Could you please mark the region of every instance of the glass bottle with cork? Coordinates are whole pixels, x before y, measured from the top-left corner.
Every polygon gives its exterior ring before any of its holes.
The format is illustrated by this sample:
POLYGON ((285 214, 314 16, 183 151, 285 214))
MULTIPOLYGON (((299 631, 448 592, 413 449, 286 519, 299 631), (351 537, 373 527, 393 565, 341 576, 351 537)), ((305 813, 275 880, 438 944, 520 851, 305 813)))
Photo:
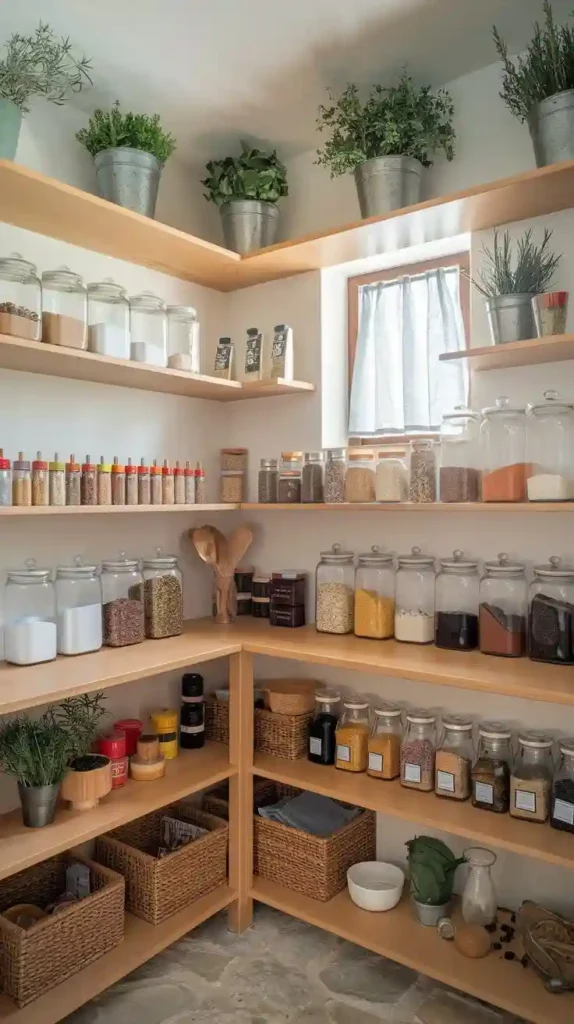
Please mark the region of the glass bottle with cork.
POLYGON ((129 457, 125 467, 125 505, 134 506, 138 504, 138 490, 137 467, 132 463, 132 459, 129 457))
POLYGON ((119 458, 114 456, 112 467, 112 505, 125 505, 125 469, 124 465, 119 463, 119 458))
POLYGON ((49 472, 48 463, 42 459, 42 453, 38 450, 36 458, 32 463, 32 506, 45 506, 49 504, 49 472))
POLYGON ((81 503, 81 465, 75 461, 75 455, 71 453, 69 461, 66 465, 66 505, 71 506, 79 506, 81 503))
POLYGON ((60 461, 57 451, 53 460, 49 464, 49 493, 51 506, 65 506, 66 502, 65 471, 65 463, 60 461))
POLYGON ((314 763, 326 765, 334 765, 336 758, 336 733, 340 712, 340 693, 327 689, 322 689, 315 692, 315 708, 312 720, 309 725, 308 750, 308 760, 314 763))
POLYGON ((137 468, 138 490, 138 505, 151 505, 150 467, 145 462, 144 458, 141 457, 140 464, 137 468))
POLYGON ((92 506, 97 504, 97 481, 96 477, 97 471, 95 465, 91 463, 90 455, 86 455, 86 462, 82 465, 81 486, 81 505, 92 506))
POLYGON ((185 673, 182 677, 182 703, 180 721, 180 744, 182 749, 201 749, 205 743, 205 708, 203 686, 203 676, 198 673, 185 673))
POLYGON ((385 703, 374 709, 374 720, 368 744, 368 761, 367 774, 375 778, 390 780, 397 778, 400 774, 400 752, 402 737, 402 710, 397 704, 385 703))
POLYGON ((345 771, 358 772, 363 772, 367 770, 368 760, 369 719, 369 703, 361 698, 352 698, 344 701, 343 706, 343 713, 336 728, 336 767, 345 771))
POLYGON ((97 487, 98 505, 108 506, 112 504, 112 485, 111 481, 112 473, 112 468, 111 464, 105 462, 102 455, 97 467, 97 487))

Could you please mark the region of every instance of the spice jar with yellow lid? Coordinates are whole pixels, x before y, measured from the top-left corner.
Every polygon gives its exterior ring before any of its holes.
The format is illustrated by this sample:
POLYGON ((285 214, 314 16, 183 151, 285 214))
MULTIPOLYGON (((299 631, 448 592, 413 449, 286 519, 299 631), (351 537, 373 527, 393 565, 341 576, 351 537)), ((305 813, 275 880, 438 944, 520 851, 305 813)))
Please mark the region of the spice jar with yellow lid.
POLYGON ((395 573, 392 553, 382 552, 377 545, 373 545, 370 552, 359 554, 357 568, 355 573, 354 628, 355 635, 368 638, 383 639, 392 637, 394 633, 395 591, 395 573))
POLYGON ((112 467, 110 463, 106 463, 102 455, 97 466, 97 491, 98 505, 102 505, 107 506, 112 504, 112 496, 111 477, 112 467))
POLYGON ((359 697, 345 700, 343 704, 344 709, 336 731, 336 767, 343 770, 355 772, 366 772, 368 761, 369 715, 369 705, 367 701, 359 697))
POLYGON ((347 467, 345 479, 345 501, 351 503, 369 503, 375 501, 375 482, 376 476, 374 452, 362 451, 364 452, 349 452, 347 458, 347 467))
POLYGON ((160 753, 168 760, 177 757, 179 752, 178 740, 179 722, 178 712, 174 709, 164 708, 153 710, 150 714, 150 719, 159 741, 160 753))

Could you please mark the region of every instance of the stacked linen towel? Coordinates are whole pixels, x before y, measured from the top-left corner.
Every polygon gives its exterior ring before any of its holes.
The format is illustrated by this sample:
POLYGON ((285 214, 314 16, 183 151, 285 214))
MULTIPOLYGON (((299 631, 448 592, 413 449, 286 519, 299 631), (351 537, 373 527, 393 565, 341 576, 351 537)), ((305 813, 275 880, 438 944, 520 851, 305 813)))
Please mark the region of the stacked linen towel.
POLYGON ((340 829, 360 813, 359 808, 344 804, 327 797, 309 792, 303 792, 295 797, 284 797, 275 804, 259 808, 258 814, 263 817, 320 837, 328 837, 340 829))

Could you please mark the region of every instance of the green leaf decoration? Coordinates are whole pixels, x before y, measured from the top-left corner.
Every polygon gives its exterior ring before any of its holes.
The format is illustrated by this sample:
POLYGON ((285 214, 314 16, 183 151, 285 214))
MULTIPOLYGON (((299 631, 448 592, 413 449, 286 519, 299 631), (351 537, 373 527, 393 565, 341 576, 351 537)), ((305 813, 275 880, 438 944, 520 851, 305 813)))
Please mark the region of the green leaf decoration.
POLYGON ((162 129, 159 115, 136 114, 132 112, 122 113, 120 103, 116 100, 110 111, 96 110, 89 120, 88 127, 76 132, 76 139, 94 156, 106 149, 121 147, 129 147, 153 154, 163 165, 176 149, 176 142, 172 135, 162 129))
POLYGON ((207 190, 205 198, 219 206, 231 200, 241 200, 250 199, 275 203, 281 198, 288 195, 287 174, 284 164, 279 160, 276 151, 266 153, 242 143, 242 151, 239 157, 227 157, 218 161, 210 161, 206 164, 207 176, 200 182, 207 190))

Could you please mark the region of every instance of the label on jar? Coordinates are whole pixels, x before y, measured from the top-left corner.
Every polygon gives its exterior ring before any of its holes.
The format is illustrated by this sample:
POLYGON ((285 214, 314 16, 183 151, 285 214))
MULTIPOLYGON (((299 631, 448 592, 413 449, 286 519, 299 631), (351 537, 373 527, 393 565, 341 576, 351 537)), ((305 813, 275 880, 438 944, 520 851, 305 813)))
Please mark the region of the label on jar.
POLYGON ((316 737, 309 737, 309 751, 311 754, 320 756, 322 753, 322 743, 320 738, 316 737))
POLYGON ((338 761, 349 762, 351 761, 351 751, 349 745, 337 744, 337 753, 336 758, 338 761))
POLYGON ((214 366, 215 375, 223 376, 230 370, 232 347, 232 343, 230 338, 220 338, 217 347, 214 366))
POLYGON ((379 753, 369 752, 368 759, 368 766, 369 770, 383 772, 383 755, 379 753))
POLYGON ((553 819, 572 825, 574 824, 574 804, 557 798, 554 803, 553 814, 553 819))
POLYGON ((515 794, 515 808, 532 813, 536 813, 536 795, 534 792, 516 789, 515 794))
POLYGON ((455 792, 455 779, 454 774, 439 770, 437 773, 437 789, 448 792, 455 792))
POLYGON ((494 803, 493 785, 481 782, 476 782, 474 785, 474 793, 476 801, 483 803, 492 804, 494 803))
POLYGON ((205 724, 194 726, 185 725, 181 724, 180 729, 181 733, 186 734, 196 734, 201 733, 205 731, 205 724))
POLYGON ((421 783, 421 766, 416 764, 409 763, 405 763, 404 768, 404 780, 410 782, 417 783, 421 783))

